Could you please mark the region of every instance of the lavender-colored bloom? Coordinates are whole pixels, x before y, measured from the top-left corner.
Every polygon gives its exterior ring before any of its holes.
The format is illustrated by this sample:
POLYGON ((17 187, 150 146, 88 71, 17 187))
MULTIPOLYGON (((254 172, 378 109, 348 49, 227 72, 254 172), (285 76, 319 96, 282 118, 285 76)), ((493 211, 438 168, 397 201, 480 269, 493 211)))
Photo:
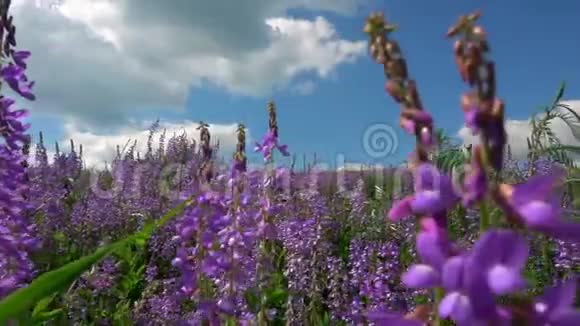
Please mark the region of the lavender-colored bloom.
POLYGON ((254 151, 262 153, 266 161, 271 159, 274 149, 276 149, 284 156, 289 156, 290 154, 288 151, 287 145, 282 145, 278 143, 278 138, 275 133, 270 129, 263 139, 261 143, 256 143, 254 151))
POLYGON ((366 314, 368 320, 374 323, 374 325, 381 326, 422 326, 427 324, 419 320, 404 318, 406 317, 391 312, 380 310, 376 310, 378 311, 373 311, 366 314))
POLYGON ((514 232, 505 230, 495 230, 484 233, 476 243, 470 255, 470 260, 475 264, 473 268, 484 276, 492 292, 498 295, 504 295, 524 288, 526 284, 521 275, 528 259, 529 249, 525 239, 521 236, 514 232))
POLYGON ((27 68, 26 60, 31 56, 31 52, 29 51, 25 51, 22 50, 18 51, 12 51, 12 57, 14 61, 15 64, 23 69, 27 68))
POLYGON ((458 324, 471 325, 478 321, 492 321, 499 325, 508 323, 507 317, 501 314, 501 310, 495 304, 493 295, 501 295, 510 293, 521 289, 526 285, 521 275, 528 256, 528 247, 524 238, 511 231, 501 230, 487 231, 476 243, 472 251, 452 258, 448 259, 442 269, 442 280, 443 286, 447 292, 439 306, 440 316, 453 318, 458 324))
POLYGON ((457 203, 459 199, 455 191, 450 177, 443 174, 436 169, 433 165, 425 163, 418 166, 415 172, 415 193, 394 203, 393 206, 388 213, 388 217, 392 220, 399 220, 413 214, 426 215, 431 214, 440 213, 451 207, 457 203))
POLYGON ((482 162, 481 151, 482 151, 480 147, 475 147, 473 154, 472 162, 470 166, 470 170, 466 176, 465 175, 463 194, 463 202, 464 206, 469 207, 485 198, 488 190, 488 185, 487 176, 482 162))
POLYGON ((563 240, 568 240, 576 242, 580 241, 580 223, 569 222, 561 218, 562 210, 560 203, 560 192, 556 191, 556 187, 563 179, 564 175, 564 171, 560 170, 556 170, 550 175, 544 175, 534 176, 525 183, 513 186, 514 187, 504 186, 504 196, 507 197, 507 203, 510 207, 503 207, 510 213, 515 213, 522 223, 532 230, 541 232, 563 240))
POLYGON ((4 67, 0 70, 0 74, 9 86, 17 93, 23 97, 29 100, 34 100, 35 96, 32 92, 32 88, 34 85, 34 81, 29 82, 25 74, 24 68, 22 66, 11 63, 4 67))
POLYGON ((447 237, 446 231, 438 226, 434 218, 423 218, 421 221, 422 229, 417 236, 417 250, 422 262, 411 266, 408 271, 403 274, 402 280, 405 285, 411 288, 432 288, 440 285, 442 280, 441 275, 443 266, 448 258, 453 252, 452 246, 447 237))
POLYGON ((442 276, 443 287, 446 291, 446 294, 441 301, 438 307, 438 312, 441 317, 453 319, 458 325, 477 325, 483 322, 494 322, 498 325, 502 325, 505 322, 500 318, 499 309, 495 304, 493 295, 487 286, 486 280, 481 277, 482 273, 475 273, 477 266, 471 261, 469 256, 463 255, 458 255, 447 260, 442 270, 443 278, 442 276))
POLYGON ((468 128, 470 128, 474 135, 481 133, 486 141, 490 153, 494 154, 490 156, 491 164, 497 171, 502 169, 504 157, 504 147, 507 141, 507 137, 504 126, 503 116, 489 116, 489 114, 484 114, 479 107, 471 107, 465 111, 465 123, 468 128))
POLYGON ((574 278, 546 290, 543 295, 536 299, 533 306, 533 313, 531 319, 533 325, 580 325, 580 310, 576 310, 573 306, 576 293, 578 279, 574 278))
POLYGON ((466 126, 471 130, 473 135, 475 135, 479 133, 481 128, 481 115, 478 109, 476 108, 472 108, 467 110, 466 110, 464 114, 464 121, 466 126))
POLYGON ((431 114, 423 110, 405 110, 402 112, 400 125, 407 133, 412 134, 416 134, 419 127, 420 131, 420 140, 423 145, 428 147, 433 145, 433 136, 432 132, 433 128, 433 120, 431 114))
MULTIPOLYGON (((0 237, 0 298, 28 282, 33 276, 33 265, 29 253, 38 248, 39 242, 35 236, 36 226, 27 219, 32 207, 29 201, 31 196, 27 161, 30 139, 26 132, 29 126, 20 120, 26 115, 26 110, 14 110, 14 100, 0 96, 0 237)), ((34 95, 29 91, 33 83, 20 84, 27 81, 24 68, 11 63, 0 70, 0 77, 26 99, 34 100, 34 95)), ((14 38, 14 31, 12 27, 9 36, 14 38)), ((3 22, 11 27, 11 22, 3 22)), ((7 13, 3 11, 3 16, 6 17, 7 13)), ((1 30, 7 26, 0 26, 1 30)), ((7 11, 7 8, 0 8, 7 11)))

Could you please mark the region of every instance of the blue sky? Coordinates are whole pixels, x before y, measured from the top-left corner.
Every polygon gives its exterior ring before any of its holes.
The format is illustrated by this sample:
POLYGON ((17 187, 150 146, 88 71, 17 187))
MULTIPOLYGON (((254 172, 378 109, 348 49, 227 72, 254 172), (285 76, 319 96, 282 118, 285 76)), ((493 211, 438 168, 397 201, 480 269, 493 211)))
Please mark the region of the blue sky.
MULTIPOLYGON (((411 75, 417 80, 421 96, 426 107, 433 115, 438 126, 454 136, 462 126, 462 115, 458 105, 460 95, 466 88, 460 81, 452 56, 452 42, 443 38, 447 28, 456 21, 458 15, 480 9, 484 12, 481 22, 488 33, 493 57, 497 65, 499 94, 507 103, 507 118, 517 120, 525 120, 541 105, 549 103, 561 81, 567 81, 566 99, 580 99, 580 37, 577 23, 580 19, 580 1, 560 0, 557 5, 542 1, 441 1, 367 1, 355 12, 348 15, 335 12, 290 8, 284 11, 284 16, 309 20, 322 16, 334 26, 340 38, 352 41, 367 40, 361 29, 370 10, 385 11, 387 18, 401 27, 393 36, 400 44, 407 59, 411 75)), ((338 64, 328 78, 321 78, 313 71, 305 71, 293 76, 289 85, 270 93, 253 96, 240 95, 206 82, 188 87, 187 97, 183 107, 169 110, 162 106, 140 110, 128 119, 135 120, 160 118, 165 121, 201 120, 217 124, 245 123, 254 137, 262 135, 267 127, 266 102, 272 98, 278 106, 281 140, 289 145, 292 151, 300 155, 317 153, 322 160, 331 164, 339 153, 344 155, 347 161, 393 164, 405 159, 412 146, 412 138, 399 131, 398 124, 399 107, 383 92, 384 78, 381 68, 365 52, 351 63, 338 64), (376 123, 385 123, 393 126, 398 136, 398 150, 387 157, 375 159, 366 154, 362 144, 365 129, 376 123), (298 94, 291 86, 303 82, 312 82, 315 87, 309 95, 298 94)), ((35 107, 31 119, 34 131, 44 130, 50 140, 63 138, 65 119, 60 112, 42 113, 35 107)), ((105 124, 95 128, 95 132, 107 129, 105 124)), ((87 117, 84 121, 90 130, 91 119, 87 117)), ((40 98, 37 107, 43 106, 40 98)), ((92 113, 98 118, 99 111, 92 113)))

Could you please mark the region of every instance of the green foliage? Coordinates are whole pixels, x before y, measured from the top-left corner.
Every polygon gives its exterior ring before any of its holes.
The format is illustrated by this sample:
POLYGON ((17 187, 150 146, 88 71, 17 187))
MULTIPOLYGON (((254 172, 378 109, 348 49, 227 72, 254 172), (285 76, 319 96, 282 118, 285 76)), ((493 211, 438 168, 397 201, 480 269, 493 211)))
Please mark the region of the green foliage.
POLYGON ((556 95, 549 106, 543 107, 544 114, 532 117, 531 121, 532 131, 528 141, 528 145, 530 152, 530 160, 533 164, 539 156, 545 156, 568 167, 573 167, 574 163, 568 154, 572 153, 579 153, 580 147, 574 146, 568 146, 562 145, 560 140, 551 128, 552 121, 559 119, 565 122, 576 138, 580 140, 580 116, 571 108, 561 103, 565 90, 566 85, 563 81, 558 90, 556 95))
POLYGON ((101 260, 109 254, 125 245, 129 242, 133 240, 133 235, 109 245, 99 248, 96 252, 92 254, 70 263, 58 269, 43 274, 37 278, 27 287, 17 290, 0 302, 0 323, 6 323, 12 318, 17 318, 40 300, 57 292, 63 291, 67 287, 93 265, 101 260))
POLYGON ((31 282, 28 286, 15 291, 0 302, 0 324, 5 324, 11 320, 29 320, 31 315, 33 319, 53 318, 60 313, 60 309, 46 311, 56 294, 63 291, 86 271, 111 253, 116 253, 129 264, 131 273, 125 276, 125 289, 128 293, 135 294, 134 290, 138 288, 143 269, 137 261, 135 257, 131 257, 129 247, 133 245, 142 247, 154 231, 174 217, 180 214, 191 202, 187 200, 177 206, 159 220, 146 224, 142 230, 121 240, 97 249, 94 253, 69 263, 57 269, 44 273, 31 282), (28 310, 34 306, 32 313, 28 310))
POLYGON ((441 129, 436 129, 436 139, 439 146, 439 151, 433 156, 433 161, 437 168, 446 173, 451 173, 455 169, 462 167, 468 161, 468 156, 462 145, 455 142, 441 129))

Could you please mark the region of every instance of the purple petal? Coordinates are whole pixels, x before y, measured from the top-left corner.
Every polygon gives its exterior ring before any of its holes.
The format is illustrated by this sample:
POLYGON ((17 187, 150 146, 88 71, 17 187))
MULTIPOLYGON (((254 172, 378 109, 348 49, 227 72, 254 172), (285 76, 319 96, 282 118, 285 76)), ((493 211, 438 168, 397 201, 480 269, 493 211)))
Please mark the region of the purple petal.
POLYGON ((515 232, 507 230, 493 230, 483 234, 475 244, 472 250, 473 261, 479 270, 488 269, 499 263, 508 264, 510 267, 519 268, 523 267, 528 257, 528 247, 523 238, 515 232))
POLYGON ((418 214, 427 214, 425 213, 440 211, 443 206, 441 195, 439 191, 426 190, 428 191, 421 191, 416 193, 412 202, 411 207, 414 212, 418 214))
POLYGON ((17 65, 23 68, 27 68, 27 64, 26 64, 25 60, 30 57, 31 53, 30 51, 24 51, 20 50, 22 51, 16 51, 12 53, 12 56, 16 65, 17 65))
POLYGON ((561 240, 565 240, 577 243, 580 242, 580 223, 559 222, 554 224, 545 226, 537 227, 536 229, 553 237, 561 240))
POLYGON ((448 257, 450 253, 450 244, 444 231, 438 227, 435 220, 431 218, 423 218, 421 221, 423 230, 417 234, 416 245, 417 251, 423 262, 436 268, 441 268, 448 257))
POLYGON ((397 314, 380 311, 372 311, 367 313, 367 319, 372 322, 373 322, 377 325, 381 325, 404 326, 422 326, 423 324, 421 321, 409 319, 405 319, 404 316, 397 315, 397 314))
POLYGON ((278 146, 277 146, 279 151, 281 152, 283 156, 290 156, 290 153, 288 152, 287 145, 280 145, 278 146))
POLYGON ((548 203, 541 201, 535 200, 527 203, 518 207, 516 210, 518 213, 531 228, 544 226, 549 225, 553 223, 558 220, 558 210, 553 206, 548 203))
POLYGON ((508 266, 498 264, 489 271, 487 280, 490 287, 493 292, 498 295, 502 295, 510 293, 524 288, 526 284, 520 274, 520 269, 509 268, 508 266))
POLYGON ((476 134, 475 133, 479 132, 480 128, 479 123, 479 117, 480 117, 478 108, 473 108, 465 112, 464 117, 465 125, 469 128, 471 129, 472 133, 476 134))
POLYGON ((514 186, 514 191, 512 195, 512 201, 515 206, 520 206, 535 200, 544 201, 548 199, 553 193, 556 184, 560 179, 564 177, 564 173, 559 169, 558 169, 547 175, 537 175, 531 178, 525 183, 514 186))
POLYGON ((443 286, 446 290, 451 291, 459 290, 463 286, 463 281, 464 265, 465 261, 464 257, 460 256, 449 258, 443 267, 442 276, 442 280, 443 286))
POLYGON ((415 132, 415 124, 413 120, 409 119, 404 119, 406 120, 402 121, 401 126, 408 134, 414 134, 415 132))
POLYGON ((398 201, 397 201, 392 204, 391 208, 388 212, 387 217, 392 221, 397 221, 409 217, 412 213, 411 207, 411 203, 413 199, 412 197, 407 197, 403 199, 398 201))
POLYGON ((458 292, 451 292, 446 295, 442 300, 439 305, 438 309, 440 316, 445 317, 451 317, 455 321, 460 323, 468 321, 473 316, 473 311, 469 297, 466 296, 458 292))
POLYGON ((464 199, 463 197, 465 206, 470 206, 479 201, 483 199, 488 190, 487 179, 486 175, 481 168, 476 168, 466 176, 464 184, 465 188, 464 199))
POLYGON ((416 168, 414 175, 414 183, 416 191, 429 190, 433 190, 434 184, 439 181, 436 180, 440 177, 440 173, 435 166, 431 164, 423 163, 416 168))
POLYGON ((580 311, 578 310, 574 310, 570 309, 566 311, 563 311, 554 316, 550 319, 550 325, 561 326, 576 326, 580 325, 580 311))
POLYGON ((549 311, 555 311, 569 308, 573 305, 576 295, 577 279, 573 278, 562 283, 556 285, 546 290, 538 299, 536 303, 546 305, 549 311))
POLYGON ((436 269, 431 266, 424 264, 417 264, 411 266, 407 272, 402 275, 402 281, 407 287, 412 288, 420 288, 422 289, 431 288, 439 285, 440 281, 440 276, 436 269))

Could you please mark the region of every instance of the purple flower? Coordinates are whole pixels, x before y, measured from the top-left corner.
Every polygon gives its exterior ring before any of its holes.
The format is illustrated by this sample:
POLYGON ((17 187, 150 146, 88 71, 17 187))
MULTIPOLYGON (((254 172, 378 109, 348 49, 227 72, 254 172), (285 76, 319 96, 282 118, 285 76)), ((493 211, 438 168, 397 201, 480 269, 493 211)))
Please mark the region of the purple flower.
POLYGON ((464 116, 465 125, 471 130, 474 135, 478 134, 481 128, 481 114, 480 114, 478 109, 476 108, 473 108, 466 110, 464 116))
POLYGON ((529 253, 529 249, 525 239, 521 236, 514 232, 505 230, 495 230, 484 233, 475 244, 471 253, 470 258, 473 265, 474 272, 482 273, 488 284, 492 292, 498 295, 504 295, 522 289, 526 284, 521 274, 526 264, 529 253))
POLYGON ((563 240, 580 241, 580 223, 576 223, 564 220, 561 217, 563 209, 560 204, 560 192, 555 191, 556 186, 563 180, 564 172, 562 169, 557 169, 550 175, 544 175, 534 176, 525 183, 513 186, 504 185, 502 189, 502 194, 507 200, 507 207, 503 208, 509 212, 516 215, 516 218, 531 230, 538 231, 563 240))
POLYGON ((12 57, 16 65, 24 69, 28 68, 27 67, 25 60, 29 58, 32 52, 28 51, 12 51, 12 57))
POLYGON ((421 110, 411 109, 413 110, 404 110, 401 116, 400 125, 407 133, 412 134, 417 134, 417 128, 420 128, 419 131, 421 143, 426 146, 430 146, 433 145, 433 137, 432 133, 433 125, 433 120, 431 114, 425 111, 421 110))
POLYGON ((503 164, 504 148, 507 138, 504 125, 503 112, 503 103, 500 101, 496 101, 494 105, 502 115, 492 116, 483 113, 480 108, 476 106, 468 108, 465 112, 465 124, 471 130, 474 135, 479 134, 483 134, 483 138, 486 142, 489 149, 491 164, 497 171, 501 170, 503 164))
MULTIPOLYGON (((36 226, 28 219, 31 208, 31 188, 29 182, 30 176, 27 164, 29 137, 26 133, 29 126, 20 120, 26 116, 26 110, 17 110, 13 108, 15 100, 0 96, 0 299, 15 289, 26 284, 34 276, 33 263, 29 254, 40 246, 36 234, 36 226)), ((1 77, 13 88, 22 95, 30 99, 34 96, 28 92, 32 84, 22 85, 19 83, 28 81, 24 75, 24 68, 10 64, 0 70, 1 77)))
POLYGON ((488 189, 488 183, 486 174, 481 159, 482 151, 480 147, 475 147, 473 153, 473 157, 470 169, 464 180, 463 199, 463 204, 467 207, 471 207, 475 203, 481 201, 487 193, 488 189))
POLYGON ((576 295, 577 281, 577 278, 572 279, 548 289, 534 302, 532 319, 534 325, 580 325, 580 311, 573 308, 574 300, 576 295))
POLYGON ((448 259, 442 269, 442 281, 443 287, 447 292, 439 306, 439 314, 443 317, 450 317, 459 324, 472 325, 482 321, 493 322, 499 325, 508 323, 507 318, 495 303, 494 299, 495 295, 501 295, 522 289, 525 284, 521 274, 528 257, 528 247, 524 239, 513 231, 498 230, 487 232, 475 243, 473 251, 448 259))
POLYGON ((411 288, 432 288, 440 285, 442 280, 441 275, 443 266, 448 258, 453 252, 452 244, 449 241, 445 230, 439 227, 434 218, 422 218, 421 223, 422 229, 417 236, 417 251, 421 259, 421 263, 411 266, 408 271, 403 274, 402 280, 405 285, 411 288))
POLYGON ((289 156, 290 154, 287 149, 287 145, 282 145, 278 144, 278 138, 275 133, 270 129, 264 138, 263 137, 262 143, 256 143, 255 150, 257 152, 261 152, 263 155, 265 160, 270 160, 272 156, 274 148, 276 149, 284 156, 289 156))
POLYGON ((9 86, 16 92, 23 97, 29 100, 34 100, 35 96, 32 92, 32 88, 34 85, 34 81, 29 82, 25 74, 25 69, 21 66, 11 63, 4 67, 0 70, 0 74, 9 86))
POLYGON ((457 203, 459 198, 456 194, 450 177, 441 173, 431 164, 424 163, 417 167, 415 174, 415 192, 414 194, 394 203, 392 207, 388 213, 388 217, 392 220, 399 220, 412 214, 427 215, 439 213, 451 207, 457 203))
POLYGON ((406 318, 404 316, 394 313, 386 311, 380 310, 375 310, 367 313, 367 319, 372 322, 376 325, 385 326, 422 326, 427 324, 419 320, 406 318))

